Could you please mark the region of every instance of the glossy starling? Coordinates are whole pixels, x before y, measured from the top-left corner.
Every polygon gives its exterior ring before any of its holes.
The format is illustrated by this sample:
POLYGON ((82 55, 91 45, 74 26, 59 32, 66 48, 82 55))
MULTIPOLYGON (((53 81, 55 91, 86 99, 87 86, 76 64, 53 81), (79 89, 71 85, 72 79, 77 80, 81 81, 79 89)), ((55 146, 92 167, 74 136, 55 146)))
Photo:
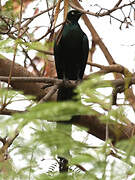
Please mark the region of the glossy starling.
MULTIPOLYGON (((78 22, 79 19, 83 13, 80 12, 76 10, 71 10, 73 11, 68 12, 67 16, 66 21, 60 35, 58 35, 55 41, 54 46, 54 53, 57 76, 59 79, 68 80, 81 80, 83 77, 84 72, 86 65, 88 56, 89 46, 88 39, 86 35, 82 30, 78 22)), ((63 87, 65 88, 60 88, 58 91, 58 95, 57 100, 59 101, 66 100, 70 100, 74 94, 73 92, 73 88, 67 88, 63 87)))

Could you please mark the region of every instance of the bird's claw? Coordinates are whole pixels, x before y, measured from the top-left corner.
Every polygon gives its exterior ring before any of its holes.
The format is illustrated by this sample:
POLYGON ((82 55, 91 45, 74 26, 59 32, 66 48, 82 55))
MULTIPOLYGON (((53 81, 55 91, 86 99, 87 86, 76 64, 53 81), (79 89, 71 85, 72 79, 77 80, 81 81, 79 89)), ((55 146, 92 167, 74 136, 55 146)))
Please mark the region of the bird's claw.
POLYGON ((77 86, 78 85, 82 82, 82 79, 77 79, 76 82, 77 86))

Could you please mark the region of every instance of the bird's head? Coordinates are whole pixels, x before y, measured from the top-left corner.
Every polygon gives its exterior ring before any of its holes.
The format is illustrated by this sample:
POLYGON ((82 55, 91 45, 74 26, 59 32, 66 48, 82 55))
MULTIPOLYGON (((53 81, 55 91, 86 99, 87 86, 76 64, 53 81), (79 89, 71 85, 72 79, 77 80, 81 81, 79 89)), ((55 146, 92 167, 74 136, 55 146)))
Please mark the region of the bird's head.
POLYGON ((72 10, 68 12, 67 16, 67 20, 71 21, 71 22, 75 21, 73 22, 78 22, 79 19, 83 13, 77 10, 72 10))

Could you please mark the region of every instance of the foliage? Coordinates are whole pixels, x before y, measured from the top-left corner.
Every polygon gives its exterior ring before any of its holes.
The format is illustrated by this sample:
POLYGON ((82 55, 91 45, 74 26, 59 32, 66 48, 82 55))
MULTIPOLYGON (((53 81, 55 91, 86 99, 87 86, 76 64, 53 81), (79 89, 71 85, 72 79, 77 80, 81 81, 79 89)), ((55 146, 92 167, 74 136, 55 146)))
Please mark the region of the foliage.
MULTIPOLYGON (((121 129, 119 131, 119 125, 128 125, 126 110, 123 105, 115 107, 112 107, 112 92, 108 95, 104 92, 109 89, 113 90, 110 83, 102 83, 104 78, 103 76, 93 76, 82 83, 75 89, 77 101, 57 102, 45 102, 39 105, 37 102, 33 102, 33 96, 26 96, 21 92, 9 89, 11 88, 9 86, 7 91, 5 86, 1 86, 0 91, 0 101, 1 113, 6 107, 7 112, 16 105, 18 112, 10 116, 0 115, 0 125, 1 129, 0 134, 0 172, 1 170, 0 179, 5 180, 21 180, 19 179, 28 180, 58 180, 64 179, 70 180, 107 179, 127 179, 129 175, 134 175, 135 166, 134 165, 134 161, 135 151, 134 153, 135 138, 133 137, 127 140, 119 140, 121 129), (112 140, 107 137, 108 139, 104 142, 97 143, 97 138, 93 144, 92 141, 93 137, 92 137, 86 133, 89 129, 81 127, 72 126, 70 121, 72 117, 87 116, 96 116, 100 121, 106 125, 106 134, 108 133, 107 128, 109 127, 116 135, 118 140, 114 148, 112 144, 112 140), (61 156, 67 159, 69 168, 68 172, 62 173, 58 173, 59 161, 58 156, 61 156), (8 145, 8 149, 5 145, 10 139, 14 139, 12 143, 8 145), (77 137, 74 136, 74 128, 77 135, 77 137), (19 136, 16 138, 16 132, 19 132, 19 136), (18 111, 23 108, 25 112, 18 111), (48 165, 51 160, 54 162, 48 165)), ((34 63, 35 57, 40 57, 42 62, 42 57, 46 60, 50 60, 50 56, 45 52, 48 51, 52 52, 54 30, 61 8, 63 2, 61 0, 45 2, 48 3, 48 8, 55 3, 56 9, 52 8, 52 12, 48 11, 50 22, 45 33, 37 38, 34 33, 42 27, 35 26, 33 31, 31 24, 35 19, 39 11, 38 7, 35 6, 30 18, 24 18, 20 19, 20 14, 21 1, 7 0, 3 6, 0 15, 0 49, 1 53, 6 53, 7 58, 10 54, 14 57, 20 53, 20 57, 24 57, 24 65, 26 68, 30 66, 35 70, 34 73, 38 72, 34 63), (31 50, 36 52, 33 59, 30 56, 31 50), (15 9, 14 5, 16 2, 19 7, 19 12, 15 9)), ((65 20, 70 1, 64 0, 64 20, 65 20)), ((96 17, 101 15, 103 16, 101 7, 101 12, 94 13, 96 17)), ((129 24, 126 20, 126 16, 124 16, 125 20, 120 22, 129 24)), ((118 20, 110 14, 110 18, 118 20)), ((29 0, 23 3, 31 2, 29 0)), ((4 59, 1 54, 0 58, 4 59)), ((26 9, 22 9, 23 13, 26 9)), ((105 10, 107 12, 114 12, 105 10)))
MULTIPOLYGON (((19 137, 15 140, 10 149, 10 154, 15 157, 20 156, 22 163, 21 167, 15 167, 15 171, 11 171, 11 174, 9 174, 9 178, 20 179, 35 179, 39 180, 46 179, 59 179, 63 178, 68 179, 104 179, 106 176, 106 169, 109 163, 107 159, 109 156, 111 151, 111 147, 107 146, 111 143, 109 141, 102 145, 94 148, 85 141, 79 141, 74 139, 71 135, 71 125, 68 123, 72 116, 81 115, 98 115, 98 112, 94 110, 92 103, 96 101, 96 103, 101 105, 101 97, 103 102, 101 107, 103 108, 105 103, 105 99, 110 97, 104 95, 97 91, 98 87, 95 82, 99 81, 99 76, 94 79, 90 79, 81 84, 76 90, 78 99, 76 102, 48 102, 41 104, 35 105, 27 110, 29 112, 15 114, 7 119, 1 118, 1 126, 4 131, 4 127, 8 127, 8 134, 12 137, 14 133, 16 125, 19 131, 22 130, 22 136, 20 132, 19 137), (68 159, 68 163, 70 168, 68 173, 60 174, 57 171, 55 167, 53 171, 47 172, 47 169, 40 167, 40 163, 47 160, 48 152, 49 156, 55 160, 58 167, 58 161, 57 156, 59 155, 63 156, 68 159), (83 91, 87 96, 86 100, 91 98, 91 105, 85 105, 85 103, 81 103, 79 98, 83 91), (25 138, 25 128, 28 128, 30 132, 29 138, 25 138), (88 171, 84 172, 80 169, 78 165, 85 167, 89 166, 88 171), (56 125, 56 121, 64 122, 64 123, 56 125), (77 170, 71 168, 75 166, 77 170), (92 89, 92 98, 91 94, 90 89, 92 89), (43 173, 40 173, 41 169, 43 173), (91 87, 89 90, 89 86, 91 87)), ((104 119, 107 118, 109 122, 118 123, 118 121, 111 120, 112 116, 117 118, 118 114, 120 114, 120 107, 116 110, 110 111, 107 116, 105 114, 104 119)), ((14 98, 15 92, 9 91, 8 98, 14 98)), ((134 145, 132 142, 129 149, 127 157, 131 155, 130 150, 134 145)), ((3 97, 5 91, 1 89, 1 96, 3 93, 3 97)), ((125 114, 121 113, 120 121, 125 114)), ((117 147, 124 147, 124 143, 121 144, 117 147)), ((80 127, 79 130, 83 132, 83 128, 80 127)), ((113 177, 114 175, 113 170, 109 172, 111 172, 113 177)), ((112 168, 116 162, 112 166, 112 168)))

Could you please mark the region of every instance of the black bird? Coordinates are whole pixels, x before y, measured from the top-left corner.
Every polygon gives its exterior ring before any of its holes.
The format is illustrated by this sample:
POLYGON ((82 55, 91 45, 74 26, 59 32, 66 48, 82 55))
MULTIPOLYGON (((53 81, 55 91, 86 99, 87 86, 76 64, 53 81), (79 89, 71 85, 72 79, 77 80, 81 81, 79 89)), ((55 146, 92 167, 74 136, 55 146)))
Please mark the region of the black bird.
MULTIPOLYGON (((86 65, 88 55, 89 47, 88 39, 86 35, 82 30, 78 22, 79 19, 83 13, 80 12, 76 10, 71 10, 73 11, 68 12, 67 16, 66 21, 62 30, 61 35, 56 38, 54 45, 54 53, 56 69, 58 78, 60 79, 67 80, 81 80, 83 77, 84 72, 86 65)), ((73 92, 73 88, 60 88, 58 92, 58 96, 57 99, 58 101, 67 100, 71 99, 74 93, 73 92)))
MULTIPOLYGON (((83 77, 84 72, 86 65, 88 54, 89 48, 88 39, 85 33, 83 32, 78 23, 79 18, 81 17, 82 13, 76 10, 71 10, 67 15, 66 21, 63 27, 57 37, 54 44, 54 52, 56 69, 58 78, 60 79, 67 80, 81 80, 83 77)), ((72 99, 72 98, 75 93, 73 93, 73 88, 71 88, 61 87, 58 91, 57 101, 69 100, 72 99)), ((63 152, 65 153, 60 155, 59 158, 60 162, 59 171, 62 172, 68 171, 68 163, 67 159, 64 158, 65 154, 70 154, 69 150, 68 152, 63 152)), ((68 132, 71 132, 71 127, 68 127, 68 132)), ((57 128, 60 129, 59 124, 57 124, 57 128)))
MULTIPOLYGON (((84 72, 86 65, 88 54, 89 48, 88 39, 85 33, 83 32, 78 23, 79 18, 80 18, 83 13, 80 12, 76 10, 71 10, 67 15, 66 23, 64 25, 61 36, 56 38, 56 40, 54 46, 54 52, 56 69, 58 78, 60 79, 67 80, 81 80, 83 77, 84 72)), ((57 99, 58 101, 71 99, 74 94, 73 92, 73 88, 60 88, 58 92, 58 96, 57 99)))

